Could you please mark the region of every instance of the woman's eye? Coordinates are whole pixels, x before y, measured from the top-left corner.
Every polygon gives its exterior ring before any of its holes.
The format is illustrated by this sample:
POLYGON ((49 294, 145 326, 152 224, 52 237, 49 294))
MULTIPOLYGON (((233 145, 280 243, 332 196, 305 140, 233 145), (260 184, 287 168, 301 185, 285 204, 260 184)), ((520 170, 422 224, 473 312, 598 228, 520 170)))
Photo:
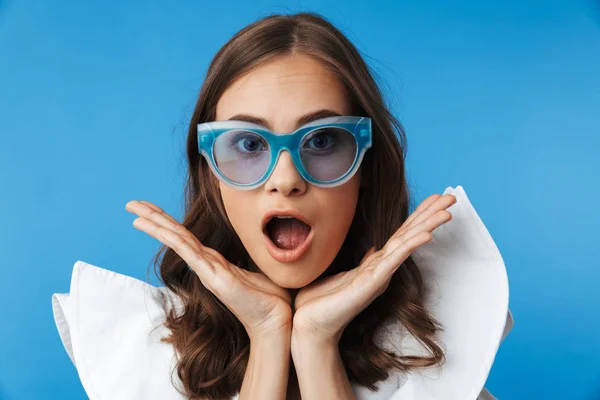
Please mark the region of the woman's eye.
POLYGON ((318 132, 311 137, 306 143, 310 148, 319 150, 326 149, 332 146, 334 142, 333 136, 325 132, 318 132))
POLYGON ((265 145, 259 138, 253 137, 241 137, 235 142, 235 146, 238 151, 243 152, 252 152, 261 151, 265 149, 265 145))

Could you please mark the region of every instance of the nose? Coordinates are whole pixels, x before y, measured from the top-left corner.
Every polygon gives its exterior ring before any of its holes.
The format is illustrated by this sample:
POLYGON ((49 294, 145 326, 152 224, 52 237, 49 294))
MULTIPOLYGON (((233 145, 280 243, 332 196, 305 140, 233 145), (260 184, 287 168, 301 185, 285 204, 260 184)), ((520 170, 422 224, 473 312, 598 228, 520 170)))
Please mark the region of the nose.
POLYGON ((265 190, 268 192, 278 192, 285 196, 300 195, 306 192, 307 187, 307 183, 298 172, 288 151, 283 150, 280 154, 276 164, 272 173, 265 183, 265 190))

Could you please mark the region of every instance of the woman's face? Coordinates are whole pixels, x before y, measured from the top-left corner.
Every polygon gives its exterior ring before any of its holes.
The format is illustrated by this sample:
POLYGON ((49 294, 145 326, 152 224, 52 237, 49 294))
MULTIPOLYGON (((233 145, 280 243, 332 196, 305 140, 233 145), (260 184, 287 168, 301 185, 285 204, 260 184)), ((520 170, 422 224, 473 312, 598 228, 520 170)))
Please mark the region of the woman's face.
MULTIPOLYGON (((279 286, 286 288, 300 288, 310 283, 322 274, 332 262, 341 247, 354 217, 360 187, 360 170, 345 184, 331 188, 323 188, 312 185, 303 179, 296 169, 288 152, 283 150, 269 179, 260 187, 250 190, 238 190, 219 181, 220 191, 228 218, 252 259, 262 272, 279 286), (265 226, 269 213, 281 214, 281 210, 299 213, 309 224, 310 228, 292 219, 275 218, 265 226)), ((255 68, 232 83, 222 95, 217 105, 216 120, 244 119, 236 116, 242 114, 262 119, 264 125, 276 134, 290 133, 299 127, 298 120, 303 116, 321 110, 328 110, 341 115, 352 115, 344 87, 334 74, 325 69, 319 62, 305 55, 296 54, 279 57, 255 68)))

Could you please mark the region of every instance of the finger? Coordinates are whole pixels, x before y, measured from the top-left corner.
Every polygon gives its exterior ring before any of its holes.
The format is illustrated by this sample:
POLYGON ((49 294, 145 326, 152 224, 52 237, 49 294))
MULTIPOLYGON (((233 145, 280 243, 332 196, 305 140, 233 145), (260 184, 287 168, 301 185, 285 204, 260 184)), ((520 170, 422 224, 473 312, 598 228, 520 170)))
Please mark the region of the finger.
MULTIPOLYGON (((409 229, 415 225, 420 223, 427 218, 441 210, 445 210, 452 205, 457 201, 455 196, 450 194, 446 194, 439 197, 432 203, 428 207, 424 209, 416 215, 412 219, 408 220, 391 236, 397 236, 401 235, 409 229)), ((416 214, 416 212, 412 214, 416 214)))
POLYGON ((435 215, 441 211, 444 211, 451 214, 447 209, 457 201, 455 196, 449 194, 441 197, 433 204, 425 210, 412 221, 407 227, 409 230, 412 226, 416 226, 432 216, 435 215))
POLYGON ((138 215, 178 234, 188 241, 192 244, 203 246, 199 240, 186 228, 179 223, 156 205, 150 205, 135 201, 128 203, 126 207, 128 210, 138 215))
POLYGON ((410 224, 411 221, 418 215, 432 204, 436 202, 442 195, 436 193, 436 194, 431 195, 421 202, 417 207, 409 216, 404 223, 405 224, 410 224))
POLYGON ((429 202, 427 206, 420 211, 415 210, 415 212, 408 218, 403 227, 406 228, 418 223, 424 219, 442 209, 445 209, 456 202, 456 197, 450 194, 445 194, 438 197, 433 201, 429 202))
POLYGON ((362 269, 367 275, 360 274, 358 278, 361 282, 358 286, 370 287, 375 292, 374 296, 379 296, 386 290, 393 274, 415 249, 432 240, 433 236, 431 232, 436 228, 452 218, 452 214, 446 210, 440 210, 422 222, 410 228, 402 235, 393 237, 387 242, 383 249, 370 255, 373 259, 372 262, 367 262, 362 269))
POLYGON ((173 222, 179 224, 179 223, 176 219, 171 216, 158 206, 150 202, 144 201, 145 200, 140 200, 139 202, 151 208, 155 211, 159 213, 162 213, 165 217, 169 219, 173 222))
POLYGON ((235 312, 242 306, 239 293, 245 287, 244 281, 252 288, 262 288, 264 292, 270 293, 284 299, 287 303, 291 303, 291 295, 284 288, 275 288, 276 285, 268 286, 268 278, 251 280, 246 275, 251 273, 230 264, 222 254, 211 248, 203 246, 199 241, 190 243, 187 238, 144 217, 140 217, 134 221, 134 226, 144 231, 175 251, 197 275, 203 286, 217 297, 235 314, 238 319, 242 320, 242 316, 235 312))
POLYGON ((194 270, 201 280, 205 287, 215 275, 215 266, 206 259, 203 255, 202 249, 191 244, 177 233, 169 229, 163 227, 153 221, 141 217, 134 220, 134 226, 139 229, 158 240, 173 250, 194 270))
POLYGON ((427 231, 421 231, 407 239, 390 252, 387 256, 383 257, 375 270, 377 276, 381 276, 381 279, 389 279, 391 276, 398 268, 410 255, 413 251, 424 244, 429 242, 433 239, 433 235, 427 231))
POLYGON ((371 268, 375 268, 379 262, 379 258, 384 257, 391 253, 395 248, 413 236, 423 231, 427 231, 431 232, 438 227, 452 219, 452 214, 446 210, 439 210, 439 211, 422 222, 414 221, 413 226, 406 228, 402 231, 398 231, 390 237, 382 249, 363 258, 362 267, 366 269, 371 268))
POLYGON ((172 217, 162 209, 158 206, 152 203, 142 200, 140 201, 131 201, 127 203, 126 208, 127 209, 134 212, 139 215, 142 215, 139 213, 144 213, 144 217, 145 216, 152 212, 162 216, 172 224, 179 224, 179 222, 172 217))
POLYGON ((428 232, 430 233, 443 224, 451 220, 453 215, 447 210, 440 210, 434 214, 430 216, 425 220, 415 225, 404 232, 403 234, 390 238, 384 247, 384 257, 391 253, 395 248, 419 233, 424 232, 428 232))

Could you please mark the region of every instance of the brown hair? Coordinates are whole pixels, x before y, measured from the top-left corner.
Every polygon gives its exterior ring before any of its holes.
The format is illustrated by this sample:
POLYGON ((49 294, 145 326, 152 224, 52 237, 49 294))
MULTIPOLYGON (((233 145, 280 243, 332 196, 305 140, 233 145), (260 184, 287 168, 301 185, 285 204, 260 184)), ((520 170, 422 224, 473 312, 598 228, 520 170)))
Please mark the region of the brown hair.
MULTIPOLYGON (((217 184, 204 158, 198 152, 196 130, 197 123, 214 120, 218 100, 227 87, 238 77, 266 61, 285 54, 301 53, 313 57, 334 73, 346 86, 354 115, 371 117, 373 130, 372 148, 365 154, 361 176, 368 184, 360 190, 356 213, 344 243, 324 275, 331 275, 357 266, 367 250, 372 246, 378 251, 409 216, 410 199, 404 167, 406 140, 402 126, 388 110, 371 71, 351 42, 326 19, 315 13, 304 12, 291 15, 270 15, 247 26, 234 35, 217 53, 210 64, 189 125, 187 141, 188 176, 185 191, 185 210, 182 224, 205 245, 216 250, 240 268, 257 271, 226 215, 217 184)), ((232 397, 240 390, 249 358, 250 339, 239 321, 219 299, 204 287, 182 258, 167 246, 162 246, 154 260, 155 271, 159 264, 161 282, 181 300, 182 310, 169 309, 165 324, 172 334, 163 340, 173 345, 179 357, 176 369, 187 397, 215 399, 232 397)), ((339 343, 339 350, 350 381, 376 391, 376 382, 387 379, 392 368, 404 372, 412 368, 431 366, 443 363, 444 355, 435 335, 441 327, 428 313, 423 304, 424 286, 421 275, 413 259, 409 257, 395 273, 385 292, 377 298, 346 327, 339 343), (376 329, 389 320, 399 321, 431 354, 427 357, 400 355, 384 350, 374 342, 376 329)))

